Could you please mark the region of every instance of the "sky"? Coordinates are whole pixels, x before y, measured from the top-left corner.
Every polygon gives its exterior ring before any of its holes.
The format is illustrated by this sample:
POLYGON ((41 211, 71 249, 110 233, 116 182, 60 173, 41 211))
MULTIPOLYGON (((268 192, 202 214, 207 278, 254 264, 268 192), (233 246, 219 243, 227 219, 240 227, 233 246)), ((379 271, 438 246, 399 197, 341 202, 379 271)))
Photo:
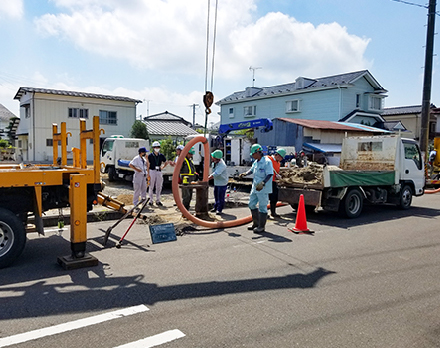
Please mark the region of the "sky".
MULTIPOLYGON (((294 82, 297 77, 317 78, 368 69, 383 88, 388 90, 385 107, 421 105, 426 41, 427 0, 408 0, 412 5, 392 0, 125 0, 0 0, 0 103, 19 117, 19 101, 13 99, 20 87, 34 87, 86 92, 129 97, 143 101, 137 107, 137 117, 169 111, 192 122, 194 110, 197 123, 204 124, 205 114, 203 99, 206 89, 214 93, 214 102, 252 85, 254 72, 256 88, 294 82)), ((434 55, 433 70, 431 102, 440 107, 439 59, 434 55)), ((208 119, 208 125, 219 121, 219 107, 214 105, 208 119)), ((434 45, 434 54, 439 50, 439 40, 436 34, 434 45)))

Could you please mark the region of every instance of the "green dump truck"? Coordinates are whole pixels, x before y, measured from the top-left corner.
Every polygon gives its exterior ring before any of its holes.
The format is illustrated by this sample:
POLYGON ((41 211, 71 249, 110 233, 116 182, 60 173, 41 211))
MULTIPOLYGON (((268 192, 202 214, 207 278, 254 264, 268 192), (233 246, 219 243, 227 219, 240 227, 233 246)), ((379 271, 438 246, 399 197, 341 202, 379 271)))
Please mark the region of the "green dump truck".
POLYGON ((279 201, 286 202, 296 209, 301 194, 303 195, 306 208, 316 208, 321 207, 325 210, 338 212, 342 215, 351 218, 356 218, 361 214, 364 203, 379 204, 387 203, 394 204, 402 209, 408 209, 412 202, 412 196, 423 196, 425 184, 424 168, 420 148, 414 140, 402 138, 398 135, 388 135, 386 136, 348 137, 343 140, 339 167, 314 165, 299 169, 283 169, 279 174, 283 177, 279 182, 279 201))

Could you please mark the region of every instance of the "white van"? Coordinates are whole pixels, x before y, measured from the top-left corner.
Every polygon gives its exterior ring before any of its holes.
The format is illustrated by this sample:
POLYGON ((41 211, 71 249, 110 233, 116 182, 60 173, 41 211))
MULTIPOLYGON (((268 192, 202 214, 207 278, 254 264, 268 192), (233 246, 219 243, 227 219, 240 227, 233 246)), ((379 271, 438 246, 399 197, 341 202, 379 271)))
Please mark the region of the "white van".
POLYGON ((122 136, 114 135, 105 139, 102 145, 101 154, 101 171, 108 174, 109 181, 114 181, 120 178, 131 181, 133 177, 133 169, 128 166, 130 162, 138 153, 139 148, 144 147, 149 151, 149 141, 144 139, 132 138, 125 138, 122 136))

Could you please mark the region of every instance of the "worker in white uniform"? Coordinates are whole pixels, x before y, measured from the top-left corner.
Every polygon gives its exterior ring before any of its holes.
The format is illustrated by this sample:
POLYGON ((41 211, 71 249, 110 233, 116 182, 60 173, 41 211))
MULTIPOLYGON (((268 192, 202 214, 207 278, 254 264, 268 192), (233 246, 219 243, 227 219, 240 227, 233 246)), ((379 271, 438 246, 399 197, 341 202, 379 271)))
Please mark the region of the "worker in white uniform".
POLYGON ((136 206, 139 202, 139 198, 140 196, 142 201, 146 199, 147 189, 147 181, 149 178, 149 165, 148 160, 146 156, 147 151, 145 147, 141 147, 138 151, 139 154, 133 158, 128 166, 134 170, 133 181, 133 187, 134 191, 133 198, 133 204, 136 206))

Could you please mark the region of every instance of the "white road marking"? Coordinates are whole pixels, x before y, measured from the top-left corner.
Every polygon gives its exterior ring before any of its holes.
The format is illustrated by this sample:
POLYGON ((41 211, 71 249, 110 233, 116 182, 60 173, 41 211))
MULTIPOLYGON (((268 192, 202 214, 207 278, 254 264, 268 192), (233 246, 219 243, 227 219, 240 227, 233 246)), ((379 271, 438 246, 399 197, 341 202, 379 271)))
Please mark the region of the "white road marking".
POLYGON ((116 348, 148 348, 157 346, 185 336, 180 330, 174 329, 152 336, 133 342, 115 347, 116 348))
POLYGON ((95 316, 74 321, 40 329, 24 333, 2 338, 0 338, 0 347, 4 347, 33 340, 52 335, 77 329, 111 320, 147 311, 150 310, 144 305, 140 305, 131 307, 95 316))

